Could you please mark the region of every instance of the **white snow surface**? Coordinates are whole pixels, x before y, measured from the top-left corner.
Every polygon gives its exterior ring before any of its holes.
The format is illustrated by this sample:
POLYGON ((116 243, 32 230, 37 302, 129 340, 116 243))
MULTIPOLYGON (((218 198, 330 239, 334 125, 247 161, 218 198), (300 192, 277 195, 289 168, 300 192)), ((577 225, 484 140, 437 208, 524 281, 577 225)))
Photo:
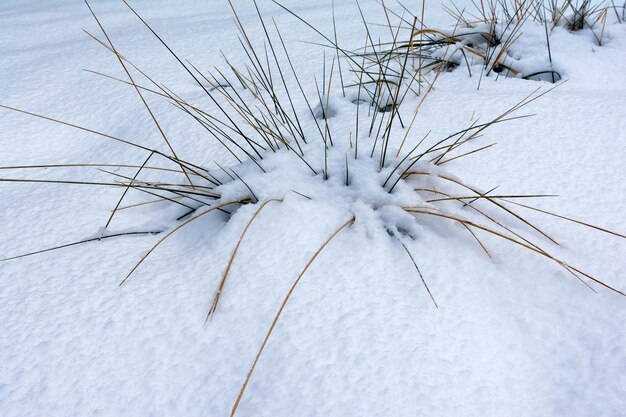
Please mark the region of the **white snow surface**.
MULTIPOLYGON (((596 294, 554 263, 494 237, 482 237, 494 256, 490 260, 466 231, 452 222, 424 219, 414 224, 395 206, 425 204, 403 181, 391 196, 380 188, 380 174, 367 158, 351 162, 352 186, 343 186, 344 158, 354 123, 354 104, 333 85, 331 123, 338 146, 329 161, 330 180, 324 182, 286 152, 267 157, 268 174, 255 176, 253 164, 237 167, 229 153, 173 106, 151 97, 150 102, 180 157, 215 169, 214 161, 236 169, 260 198, 284 198, 283 202, 270 203, 254 222, 239 249, 215 316, 204 324, 212 298, 234 245, 257 207, 244 205, 229 219, 223 214, 204 216, 170 237, 144 262, 123 287, 117 285, 160 236, 114 238, 0 263, 0 416, 228 416, 267 330, 290 286, 320 245, 340 225, 354 214, 356 223, 336 236, 303 276, 266 346, 237 411, 237 416, 624 416, 626 408, 626 299, 591 282, 596 294), (440 307, 435 309, 403 247, 389 235, 410 229, 406 242, 440 307), (307 200, 290 189, 317 197, 307 200)), ((443 166, 444 172, 486 191, 499 184, 501 194, 559 194, 558 198, 540 199, 534 205, 625 234, 626 192, 626 24, 606 25, 606 42, 600 47, 588 31, 572 33, 557 27, 551 37, 553 65, 567 82, 524 109, 537 116, 493 126, 480 141, 498 146, 443 166)), ((0 103, 48 115, 164 150, 164 143, 132 88, 81 70, 87 68, 124 78, 115 58, 80 30, 98 31, 84 3, 63 0, 42 2, 5 1, 0 6, 0 103)), ((43 184, 0 183, 0 258, 98 236, 120 195, 120 188, 43 184)), ((71 163, 142 163, 147 154, 112 141, 0 108, 0 166, 71 163)), ((471 78, 462 66, 441 76, 418 116, 409 148, 429 131, 434 139, 468 126, 478 116, 487 121, 547 83, 494 76, 483 78, 477 91, 479 65, 471 78)), ((220 50, 236 63, 244 62, 227 1, 139 1, 132 3, 174 50, 202 69, 225 68, 220 50)), ((121 53, 181 95, 200 102, 203 93, 123 4, 116 1, 93 1, 95 9, 121 53)), ((562 243, 553 253, 617 288, 626 290, 626 244, 625 240, 539 213, 523 212, 562 243)), ((322 41, 309 29, 270 1, 259 1, 264 16, 276 18, 307 93, 315 94, 313 76, 321 77, 322 48, 307 42, 322 41)), ((172 228, 181 209, 169 204, 156 204, 118 214, 107 232, 172 228)), ((0 170, 0 178, 80 179, 109 181, 110 176, 91 167, 62 169, 0 170)), ((363 45, 363 28, 354 2, 336 1, 339 44, 356 49, 363 45)), ((287 1, 286 5, 326 33, 332 34, 331 1, 287 1)), ((532 70, 546 62, 541 25, 514 51, 532 70)), ((236 4, 243 22, 254 40, 263 35, 251 1, 236 4)), ((426 21, 434 27, 450 26, 439 2, 427 2, 426 21)), ((380 6, 374 1, 360 2, 368 21, 383 23, 380 6)), ((223 187, 225 200, 247 192, 241 181, 223 187)), ((410 96, 400 107, 408 120, 419 100, 410 96)), ((305 131, 317 129, 304 111, 305 131)), ((145 201, 145 196, 133 194, 128 202, 145 201)), ((404 130, 396 124, 394 138, 402 138, 404 130)), ((363 154, 370 150, 363 136, 363 154)))

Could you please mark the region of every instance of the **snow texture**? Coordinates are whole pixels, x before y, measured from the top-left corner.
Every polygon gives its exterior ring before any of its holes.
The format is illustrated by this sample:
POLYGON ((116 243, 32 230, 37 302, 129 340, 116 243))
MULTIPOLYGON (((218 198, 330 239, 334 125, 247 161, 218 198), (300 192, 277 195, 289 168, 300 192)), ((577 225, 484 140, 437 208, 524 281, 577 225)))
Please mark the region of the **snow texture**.
MULTIPOLYGON (((356 95, 332 87, 328 120, 340 145, 329 156, 330 179, 325 182, 285 152, 267 158, 268 174, 255 176, 250 164, 235 168, 260 198, 284 198, 265 207, 242 242, 214 319, 205 325, 205 315, 234 245, 256 207, 244 205, 228 221, 225 214, 203 217, 166 240, 123 287, 117 284, 160 236, 114 238, 0 263, 0 416, 227 416, 267 330, 291 284, 324 239, 353 214, 356 223, 335 238, 304 275, 272 335, 237 411, 241 416, 624 416, 626 408, 626 314, 624 298, 596 285, 597 295, 556 265, 496 238, 483 237, 494 257, 490 260, 462 227, 447 221, 410 222, 396 206, 425 204, 403 181, 394 195, 382 191, 376 164, 366 158, 351 162, 351 186, 344 186, 345 156, 353 123, 356 95), (415 240, 405 240, 440 307, 435 309, 402 245, 389 235, 408 233, 415 240), (311 201, 291 190, 317 197, 311 201)), ((626 136, 626 24, 606 26, 605 43, 600 47, 588 31, 572 32, 557 27, 551 36, 552 64, 567 82, 525 109, 536 117, 493 126, 480 143, 499 143, 489 150, 444 166, 447 172, 486 191, 498 185, 503 194, 559 194, 536 205, 622 233, 626 232, 626 136)), ((84 68, 124 77, 113 56, 80 31, 98 32, 86 6, 70 0, 43 2, 4 1, 0 6, 0 104, 28 109, 165 150, 162 140, 131 87, 85 72, 84 68)), ((98 236, 120 194, 120 188, 35 184, 0 183, 0 258, 98 236)), ((145 153, 70 128, 0 109, 0 166, 71 163, 143 163, 145 153)), ((418 115, 410 146, 427 133, 437 138, 468 126, 473 120, 493 118, 545 83, 513 77, 486 76, 477 91, 479 64, 471 78, 463 66, 443 75, 418 115)), ((201 69, 224 68, 220 50, 236 63, 244 62, 227 2, 167 2, 142 0, 131 3, 174 49, 201 69)), ((93 5, 119 49, 164 84, 191 100, 202 100, 202 92, 125 6, 117 1, 101 1, 93 5)), ((554 253, 622 290, 626 287, 626 247, 623 239, 529 211, 525 215, 551 232, 561 244, 554 253)), ((150 102, 181 157, 209 167, 236 166, 231 155, 172 106, 151 97, 150 102)), ((322 70, 322 49, 305 41, 320 41, 313 32, 267 0, 259 5, 283 30, 290 54, 311 98, 316 96, 313 80, 322 70)), ((108 232, 172 228, 181 209, 164 203, 117 215, 108 232)), ((335 3, 340 43, 356 49, 363 45, 363 28, 355 4, 348 1, 335 3)), ((93 168, 0 170, 0 177, 108 180, 110 176, 93 168)), ((527 72, 547 63, 541 24, 514 51, 527 72)), ((306 0, 286 4, 325 33, 332 33, 331 2, 306 0)), ((261 39, 263 33, 251 2, 236 5, 251 37, 261 39)), ((449 26, 450 20, 438 2, 427 3, 426 20, 433 27, 449 26)), ((376 1, 361 2, 368 21, 384 22, 376 1)), ((222 190, 225 199, 246 194, 244 183, 234 181, 222 190)), ((409 119, 419 100, 409 96, 401 107, 409 119)), ((310 116, 304 130, 317 129, 310 116)), ((146 200, 137 194, 126 203, 146 200)))

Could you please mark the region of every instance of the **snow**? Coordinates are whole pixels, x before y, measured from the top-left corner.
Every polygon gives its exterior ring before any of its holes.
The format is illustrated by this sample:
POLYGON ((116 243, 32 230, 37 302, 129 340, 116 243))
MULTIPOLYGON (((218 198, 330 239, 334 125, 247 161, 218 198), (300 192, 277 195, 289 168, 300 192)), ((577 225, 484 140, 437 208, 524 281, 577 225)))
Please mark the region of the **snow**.
MULTIPOLYGON (((265 175, 251 162, 239 166, 231 155, 171 105, 150 97, 150 103, 181 157, 204 165, 225 180, 214 161, 234 169, 261 200, 280 197, 261 211, 242 242, 213 320, 205 324, 207 311, 233 248, 258 206, 242 205, 229 220, 224 213, 209 214, 180 229, 153 252, 121 288, 118 284, 161 235, 114 238, 0 263, 0 415, 7 416, 228 415, 269 326, 291 285, 313 254, 335 229, 354 215, 355 223, 332 240, 303 276, 272 334, 237 410, 239 416, 333 415, 463 416, 621 416, 626 408, 626 316, 623 297, 594 284, 595 294, 553 262, 491 236, 483 237, 494 258, 489 259, 463 227, 428 217, 415 222, 398 206, 426 204, 410 187, 435 179, 411 179, 389 194, 381 186, 389 171, 378 172, 378 158, 350 160, 350 187, 345 187, 345 159, 354 125, 354 91, 344 98, 335 84, 328 100, 334 112, 328 120, 337 144, 329 153, 329 181, 322 180, 323 150, 314 120, 300 102, 317 176, 287 150, 264 158, 265 175), (435 308, 403 247, 391 234, 404 240, 440 308, 435 308)), ((551 37, 553 66, 568 81, 523 110, 537 116, 490 127, 479 144, 498 143, 487 151, 442 166, 439 171, 486 191, 499 184, 499 194, 550 193, 561 197, 542 199, 535 205, 624 234, 626 205, 625 158, 626 24, 606 25, 606 43, 599 47, 590 34, 556 28, 551 37)), ((70 0, 50 2, 4 2, 0 7, 0 103, 52 116, 163 150, 167 149, 132 88, 85 72, 84 68, 124 77, 114 57, 82 33, 81 28, 98 33, 85 5, 70 0)), ((0 182, 0 258, 98 236, 120 195, 119 188, 0 182)), ((433 140, 468 126, 473 120, 494 118, 541 85, 543 91, 553 84, 505 77, 484 77, 477 91, 479 65, 471 78, 463 65, 439 78, 436 87, 420 109, 408 149, 429 131, 433 140)), ((112 141, 0 108, 0 166, 67 163, 143 163, 146 154, 112 141)), ((202 69, 224 68, 220 49, 236 64, 244 63, 227 3, 137 1, 132 3, 173 49, 202 69)), ((530 211, 523 214, 556 237, 562 246, 551 248, 546 239, 538 241, 561 258, 623 290, 626 286, 625 240, 530 211)), ((105 1, 93 5, 120 51, 180 95, 200 103, 203 93, 122 3, 105 1)), ((317 97, 313 77, 321 78, 322 52, 315 34, 271 2, 261 1, 260 9, 277 20, 309 97, 317 97)), ((174 227, 182 209, 173 205, 157 204, 118 213, 107 232, 151 230, 174 227)), ((0 178, 86 179, 108 181, 110 176, 93 168, 0 170, 0 178)), ((340 43, 356 49, 363 45, 362 23, 353 2, 335 2, 340 43)), ((529 26, 514 52, 531 70, 546 63, 543 26, 529 26)), ((306 0, 287 5, 325 33, 332 33, 331 3, 306 0)), ((262 29, 250 3, 236 6, 253 40, 261 39, 262 29)), ((435 27, 449 27, 450 19, 435 1, 427 6, 426 21, 435 27)), ((230 181, 220 188, 224 200, 248 195, 243 181, 230 181)), ((383 22, 378 3, 362 2, 367 21, 383 22)), ((408 95, 401 116, 409 120, 419 100, 408 95)), ((393 138, 401 138, 405 131, 396 123, 393 138)), ((132 195, 126 203, 145 201, 146 196, 132 195)), ((363 156, 372 144, 362 137, 363 156)))

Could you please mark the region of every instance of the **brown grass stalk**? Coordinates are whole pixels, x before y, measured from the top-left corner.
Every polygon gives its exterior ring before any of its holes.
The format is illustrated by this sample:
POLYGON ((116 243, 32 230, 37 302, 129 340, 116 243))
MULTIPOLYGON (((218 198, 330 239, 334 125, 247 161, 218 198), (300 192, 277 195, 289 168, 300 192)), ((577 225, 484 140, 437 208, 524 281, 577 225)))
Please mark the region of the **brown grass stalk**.
POLYGON ((248 384, 263 351, 285 307, 299 282, 304 274, 323 250, 333 239, 341 231, 354 222, 354 217, 352 217, 335 230, 322 244, 309 260, 302 271, 293 283, 285 297, 265 336, 263 341, 250 369, 242 386, 230 413, 230 417, 234 416, 248 384))

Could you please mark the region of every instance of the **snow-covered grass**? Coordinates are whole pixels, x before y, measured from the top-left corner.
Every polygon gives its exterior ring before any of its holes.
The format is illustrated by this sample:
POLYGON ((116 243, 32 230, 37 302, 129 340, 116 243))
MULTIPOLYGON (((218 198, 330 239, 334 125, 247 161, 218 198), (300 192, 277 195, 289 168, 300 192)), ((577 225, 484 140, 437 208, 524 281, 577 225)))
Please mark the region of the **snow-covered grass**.
MULTIPOLYGON (((503 414, 520 415, 600 412, 610 416, 623 405, 620 384, 594 388, 584 396, 571 385, 564 401, 560 378, 572 369, 570 365, 549 367, 541 372, 521 373, 519 381, 510 380, 517 366, 539 358, 521 348, 532 340, 545 345, 544 352, 571 357, 591 331, 585 324, 565 336, 545 333, 540 322, 560 327, 623 313, 621 296, 578 290, 607 288, 621 294, 623 262, 599 259, 597 247, 620 237, 619 200, 606 215, 594 220, 592 207, 618 191, 597 185, 603 177, 590 173, 582 182, 565 178, 551 190, 571 188, 587 196, 578 216, 549 203, 537 211, 521 198, 549 198, 521 184, 531 173, 528 159, 516 162, 512 145, 496 154, 482 134, 510 143, 535 137, 536 143, 519 148, 535 161, 553 146, 560 157, 567 146, 576 150, 580 139, 561 133, 557 144, 549 126, 517 114, 521 108, 535 108, 541 103, 561 122, 572 114, 554 105, 590 87, 589 79, 573 80, 544 95, 552 86, 520 79, 500 79, 488 70, 512 48, 501 46, 495 60, 467 61, 467 74, 445 72, 450 66, 423 66, 423 44, 398 54, 401 25, 380 26, 392 34, 391 55, 356 52, 365 36, 360 22, 352 27, 321 12, 317 40, 331 43, 320 72, 310 55, 317 46, 293 47, 286 38, 294 36, 253 7, 242 7, 234 16, 244 47, 227 50, 227 60, 209 59, 210 71, 197 70, 159 30, 162 55, 153 44, 148 60, 174 58, 171 73, 192 78, 172 88, 140 70, 124 49, 134 46, 116 41, 105 23, 101 34, 88 30, 121 66, 119 76, 141 106, 135 110, 122 106, 116 111, 147 114, 140 131, 132 128, 136 116, 122 117, 107 129, 72 121, 79 130, 108 140, 99 155, 110 161, 112 145, 121 141, 130 149, 120 154, 137 162, 101 162, 90 179, 66 174, 69 167, 87 175, 93 163, 70 166, 64 158, 52 161, 60 167, 17 169, 12 188, 34 180, 61 195, 75 185, 114 188, 108 195, 115 203, 104 224, 85 214, 83 225, 106 226, 87 239, 116 242, 108 247, 81 244, 80 252, 97 256, 92 266, 107 275, 107 287, 123 278, 124 288, 98 297, 98 285, 82 288, 102 303, 129 303, 125 314, 102 312, 105 322, 126 330, 99 330, 119 341, 129 338, 149 345, 121 348, 134 356, 145 347, 158 350, 159 361, 188 351, 174 371, 160 374, 159 381, 177 380, 176 386, 133 389, 133 395, 169 397, 168 405, 132 405, 126 400, 111 403, 116 391, 106 365, 92 368, 86 402, 68 401, 60 413, 137 413, 223 415, 229 410, 251 415, 322 414, 344 415, 357 409, 360 414, 503 414), (158 233, 143 256, 124 253, 136 245, 120 235, 158 233), (588 242, 570 238, 565 249, 544 225, 571 237, 585 230, 588 242), (566 272, 561 276, 549 262, 534 266, 531 254, 554 262, 566 272), (126 139, 128 133, 148 130, 154 132, 148 140, 126 139), (505 179, 507 193, 484 183, 492 178, 505 179), (382 82, 372 91, 372 66, 379 66, 382 82), (94 398, 95 387, 110 387, 107 399, 94 398), (155 315, 155 308, 133 309, 146 302, 168 307, 155 315), (524 324, 492 322, 507 313, 524 324), (169 130, 178 125, 185 139, 174 141, 169 130), (142 337, 135 336, 139 320, 149 320, 142 337), (164 341, 158 322, 177 335, 164 341), (207 347, 217 357, 197 365, 207 347), (293 314, 291 331, 278 319, 293 314), (410 347, 417 340, 430 347, 420 352, 410 347), (580 262, 593 268, 589 274, 573 266, 580 262), (485 366, 500 366, 497 375, 484 372, 485 366), (214 145, 199 145, 202 131, 214 145), (303 363, 313 366, 312 374, 298 371, 303 363), (532 399, 538 383, 543 389, 540 399, 532 399), (221 369, 217 377, 208 379, 208 369, 221 369), (169 112, 155 97, 175 105, 169 112), (501 343, 500 332, 518 342, 501 343), (564 340, 577 348, 560 352, 564 340), (563 311, 574 302, 580 314, 563 311), (200 318, 214 319, 203 329, 200 318), (478 119, 474 112, 486 112, 487 119, 478 119), (551 222, 552 217, 578 229, 551 222), (512 398, 527 395, 520 405, 512 398)), ((588 372, 587 380, 621 374, 623 356, 610 351, 623 345, 616 322, 593 330, 599 344, 582 348, 582 356, 602 354, 602 371, 577 362, 574 373, 588 372)), ((556 28, 551 46, 561 76, 589 76, 567 60, 566 43, 584 47, 589 40, 556 28)), ((42 400, 14 402, 48 383, 31 373, 28 383, 1 391, 9 414, 30 414, 42 400)), ((587 60, 619 80, 619 72, 605 64, 616 57, 623 62, 624 29, 619 23, 606 29, 608 56, 591 57, 587 60)), ((521 49, 531 60, 545 22, 529 21, 528 40, 521 49)), ((88 332, 81 318, 95 317, 89 312, 68 324, 73 328, 49 337, 61 340, 88 332)), ((133 367, 151 372, 120 377, 125 385, 150 378, 159 367, 142 360, 133 367)), ((602 140, 615 141, 624 122, 609 111, 602 140)), ((28 270, 30 260, 48 255, 39 254, 5 262, 15 275, 28 270)), ((8 384, 16 381, 28 360, 25 356, 7 367, 8 384)), ((306 11, 282 7, 284 23, 293 26, 306 11)), ((17 335, 33 318, 7 320, 7 330, 17 335)), ((98 355, 89 342, 83 355, 110 361, 118 347, 98 355)), ((20 299, 24 286, 6 287, 2 297, 20 299)), ((43 402, 58 408, 58 396, 53 389, 43 402)), ((366 24, 370 51, 377 48, 372 27, 366 24)), ((58 369, 57 350, 42 346, 58 369)), ((14 149, 8 161, 30 161, 14 149)), ((580 125, 559 124, 562 132, 576 132, 580 125)), ((21 354, 4 340, 2 346, 14 358, 21 354)), ((60 278, 73 269, 66 264, 57 269, 60 278)), ((34 312, 47 307, 44 301, 27 308, 34 312)), ((558 170, 559 159, 551 158, 546 166, 558 170)), ((27 330, 22 337, 40 336, 41 330, 27 330)), ((119 95, 112 102, 128 102, 133 96, 119 95)), ((57 278, 48 288, 64 288, 57 278)), ((587 111, 588 98, 582 99, 580 109, 587 111)), ((408 39, 418 27, 414 17, 408 39)), ((584 156, 596 150, 586 144, 584 156)), ((18 193, 10 201, 26 201, 18 193)), ((72 202, 75 211, 85 201, 72 202)), ((374 4, 363 9, 375 14, 374 4)))

